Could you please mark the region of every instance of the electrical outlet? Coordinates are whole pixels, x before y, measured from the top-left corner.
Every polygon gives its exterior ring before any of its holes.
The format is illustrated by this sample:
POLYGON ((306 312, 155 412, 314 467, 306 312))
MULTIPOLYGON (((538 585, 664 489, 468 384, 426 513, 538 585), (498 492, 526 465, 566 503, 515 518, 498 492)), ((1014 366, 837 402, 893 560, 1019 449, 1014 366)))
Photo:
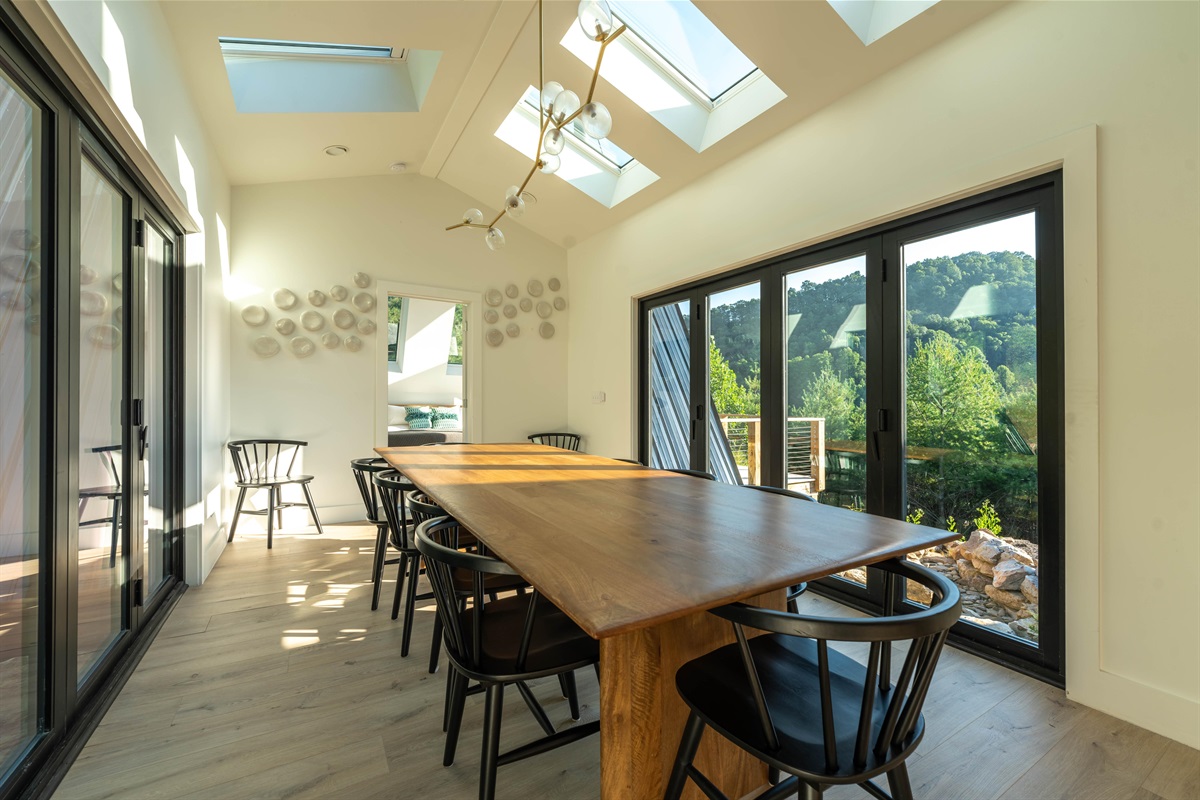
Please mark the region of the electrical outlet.
POLYGON ((597 391, 592 393, 592 404, 603 404, 606 400, 606 396, 605 392, 601 391, 597 391))

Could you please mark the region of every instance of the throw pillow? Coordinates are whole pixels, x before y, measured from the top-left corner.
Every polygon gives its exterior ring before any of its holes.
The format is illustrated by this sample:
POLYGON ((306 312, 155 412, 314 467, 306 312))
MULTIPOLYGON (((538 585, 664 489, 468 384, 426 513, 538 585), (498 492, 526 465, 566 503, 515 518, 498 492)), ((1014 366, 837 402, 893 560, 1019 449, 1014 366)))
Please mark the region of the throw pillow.
POLYGON ((430 407, 411 406, 406 409, 405 420, 410 429, 416 430, 432 428, 432 413, 430 407))

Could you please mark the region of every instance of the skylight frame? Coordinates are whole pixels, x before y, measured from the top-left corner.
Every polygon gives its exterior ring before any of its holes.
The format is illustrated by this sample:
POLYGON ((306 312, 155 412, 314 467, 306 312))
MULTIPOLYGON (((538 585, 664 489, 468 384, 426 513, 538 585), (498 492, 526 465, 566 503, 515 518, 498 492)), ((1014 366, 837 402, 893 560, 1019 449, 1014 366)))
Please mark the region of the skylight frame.
POLYGON ((386 60, 402 62, 407 60, 407 48, 401 48, 398 55, 393 47, 382 45, 365 45, 249 38, 245 37, 218 37, 219 47, 223 56, 294 59, 367 61, 386 60))
MULTIPOLYGON (((637 163, 636 158, 610 140, 594 140, 581 132, 582 123, 577 119, 571 124, 563 127, 561 131, 567 135, 568 143, 576 145, 578 149, 582 148, 581 154, 596 161, 597 165, 605 168, 617 175, 621 175, 632 165, 637 163), (611 146, 628 157, 627 161, 620 163, 602 148, 605 141, 611 146)), ((539 105, 541 93, 531 85, 521 98, 521 104, 530 119, 540 125, 541 121, 539 105)))

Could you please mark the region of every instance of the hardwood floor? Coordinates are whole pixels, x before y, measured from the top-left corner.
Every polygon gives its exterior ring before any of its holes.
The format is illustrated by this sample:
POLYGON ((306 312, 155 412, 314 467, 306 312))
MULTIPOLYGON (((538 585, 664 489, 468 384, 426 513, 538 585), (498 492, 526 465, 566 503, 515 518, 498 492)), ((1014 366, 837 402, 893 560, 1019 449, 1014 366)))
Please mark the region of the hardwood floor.
MULTIPOLYGON (((58 790, 60 800, 107 798, 399 798, 445 800, 476 797, 483 696, 469 697, 456 765, 441 767, 444 670, 433 676, 426 671, 433 618, 432 606, 418 612, 410 657, 399 659, 400 627, 389 615, 394 567, 390 567, 380 611, 369 611, 373 528, 329 525, 323 537, 298 530, 276 535, 274 551, 248 526, 228 548, 206 584, 188 591, 58 790)), ((938 800, 1040 800, 1044 798, 1200 799, 1200 752, 1067 700, 1061 691, 953 650, 946 650, 926 706, 927 736, 909 765, 916 797, 938 800)), ((598 798, 599 738, 592 738, 499 770, 498 798, 598 798)), ((506 695, 502 750, 536 738, 541 732, 514 690, 506 695)), ((555 725, 573 724, 554 679, 533 685, 555 725)), ((598 699, 595 675, 584 670, 578 674, 583 720, 595 719, 598 699)), ((828 798, 867 798, 856 786, 828 791, 828 798)))

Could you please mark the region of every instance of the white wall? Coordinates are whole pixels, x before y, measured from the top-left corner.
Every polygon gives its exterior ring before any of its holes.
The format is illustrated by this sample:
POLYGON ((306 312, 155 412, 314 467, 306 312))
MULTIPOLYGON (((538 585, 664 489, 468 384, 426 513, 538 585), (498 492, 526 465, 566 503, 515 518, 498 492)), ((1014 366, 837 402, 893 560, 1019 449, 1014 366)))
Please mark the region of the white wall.
POLYGON ((449 344, 452 336, 455 304, 419 298, 404 298, 401 324, 405 327, 398 333, 404 345, 400 355, 400 364, 388 362, 387 397, 389 404, 456 405, 461 403, 464 387, 462 367, 456 364, 452 373, 448 374, 449 344))
POLYGON ((632 219, 568 251, 574 313, 569 351, 568 416, 571 428, 589 436, 594 452, 632 453, 635 433, 634 297, 891 217, 1061 161, 1065 174, 1067 505, 1067 684, 1072 698, 1194 746, 1200 746, 1200 581, 1199 423, 1196 412, 1200 257, 1196 246, 1200 203, 1197 161, 1200 121, 1199 6, 1195 3, 1015 3, 632 219), (590 403, 596 390, 608 392, 607 404, 590 403))
POLYGON ((224 546, 223 517, 226 510, 224 483, 224 443, 228 436, 229 392, 226 367, 228 346, 228 306, 223 297, 223 258, 228 251, 226 228, 229 218, 229 182, 193 107, 175 55, 171 35, 156 2, 102 2, 90 0, 51 0, 50 5, 178 196, 183 199, 202 232, 187 236, 186 244, 187 330, 185 361, 189 391, 184 399, 185 431, 186 580, 199 584, 211 569, 224 546))
MULTIPOLYGON (((565 283, 566 252, 516 224, 504 226, 508 245, 498 253, 487 250, 479 231, 443 231, 477 202, 438 181, 413 174, 236 187, 233 191, 233 279, 248 292, 232 305, 231 334, 232 435, 237 436, 276 436, 309 441, 304 471, 315 476, 313 493, 326 521, 361 519, 362 509, 347 462, 370 454, 381 442, 383 357, 377 348, 386 348, 385 327, 363 338, 366 347, 354 354, 341 347, 299 360, 286 350, 271 358, 258 358, 249 347, 255 337, 275 332, 246 326, 239 313, 248 304, 262 305, 271 311, 271 325, 283 315, 296 320, 300 311, 312 309, 306 299, 288 314, 276 309, 270 297, 277 288, 287 287, 304 299, 312 288, 328 292, 333 283, 352 287, 352 274, 363 270, 374 278, 369 290, 383 303, 388 285, 415 285, 481 294, 489 289, 557 277, 565 283)), ((469 432, 472 441, 516 441, 535 431, 560 428, 566 421, 567 315, 554 315, 558 334, 547 341, 536 336, 537 318, 527 313, 517 319, 523 334, 495 348, 483 346, 465 356, 482 360, 482 379, 471 399, 482 407, 480 429, 469 432)), ((335 304, 323 306, 326 318, 335 304)))

